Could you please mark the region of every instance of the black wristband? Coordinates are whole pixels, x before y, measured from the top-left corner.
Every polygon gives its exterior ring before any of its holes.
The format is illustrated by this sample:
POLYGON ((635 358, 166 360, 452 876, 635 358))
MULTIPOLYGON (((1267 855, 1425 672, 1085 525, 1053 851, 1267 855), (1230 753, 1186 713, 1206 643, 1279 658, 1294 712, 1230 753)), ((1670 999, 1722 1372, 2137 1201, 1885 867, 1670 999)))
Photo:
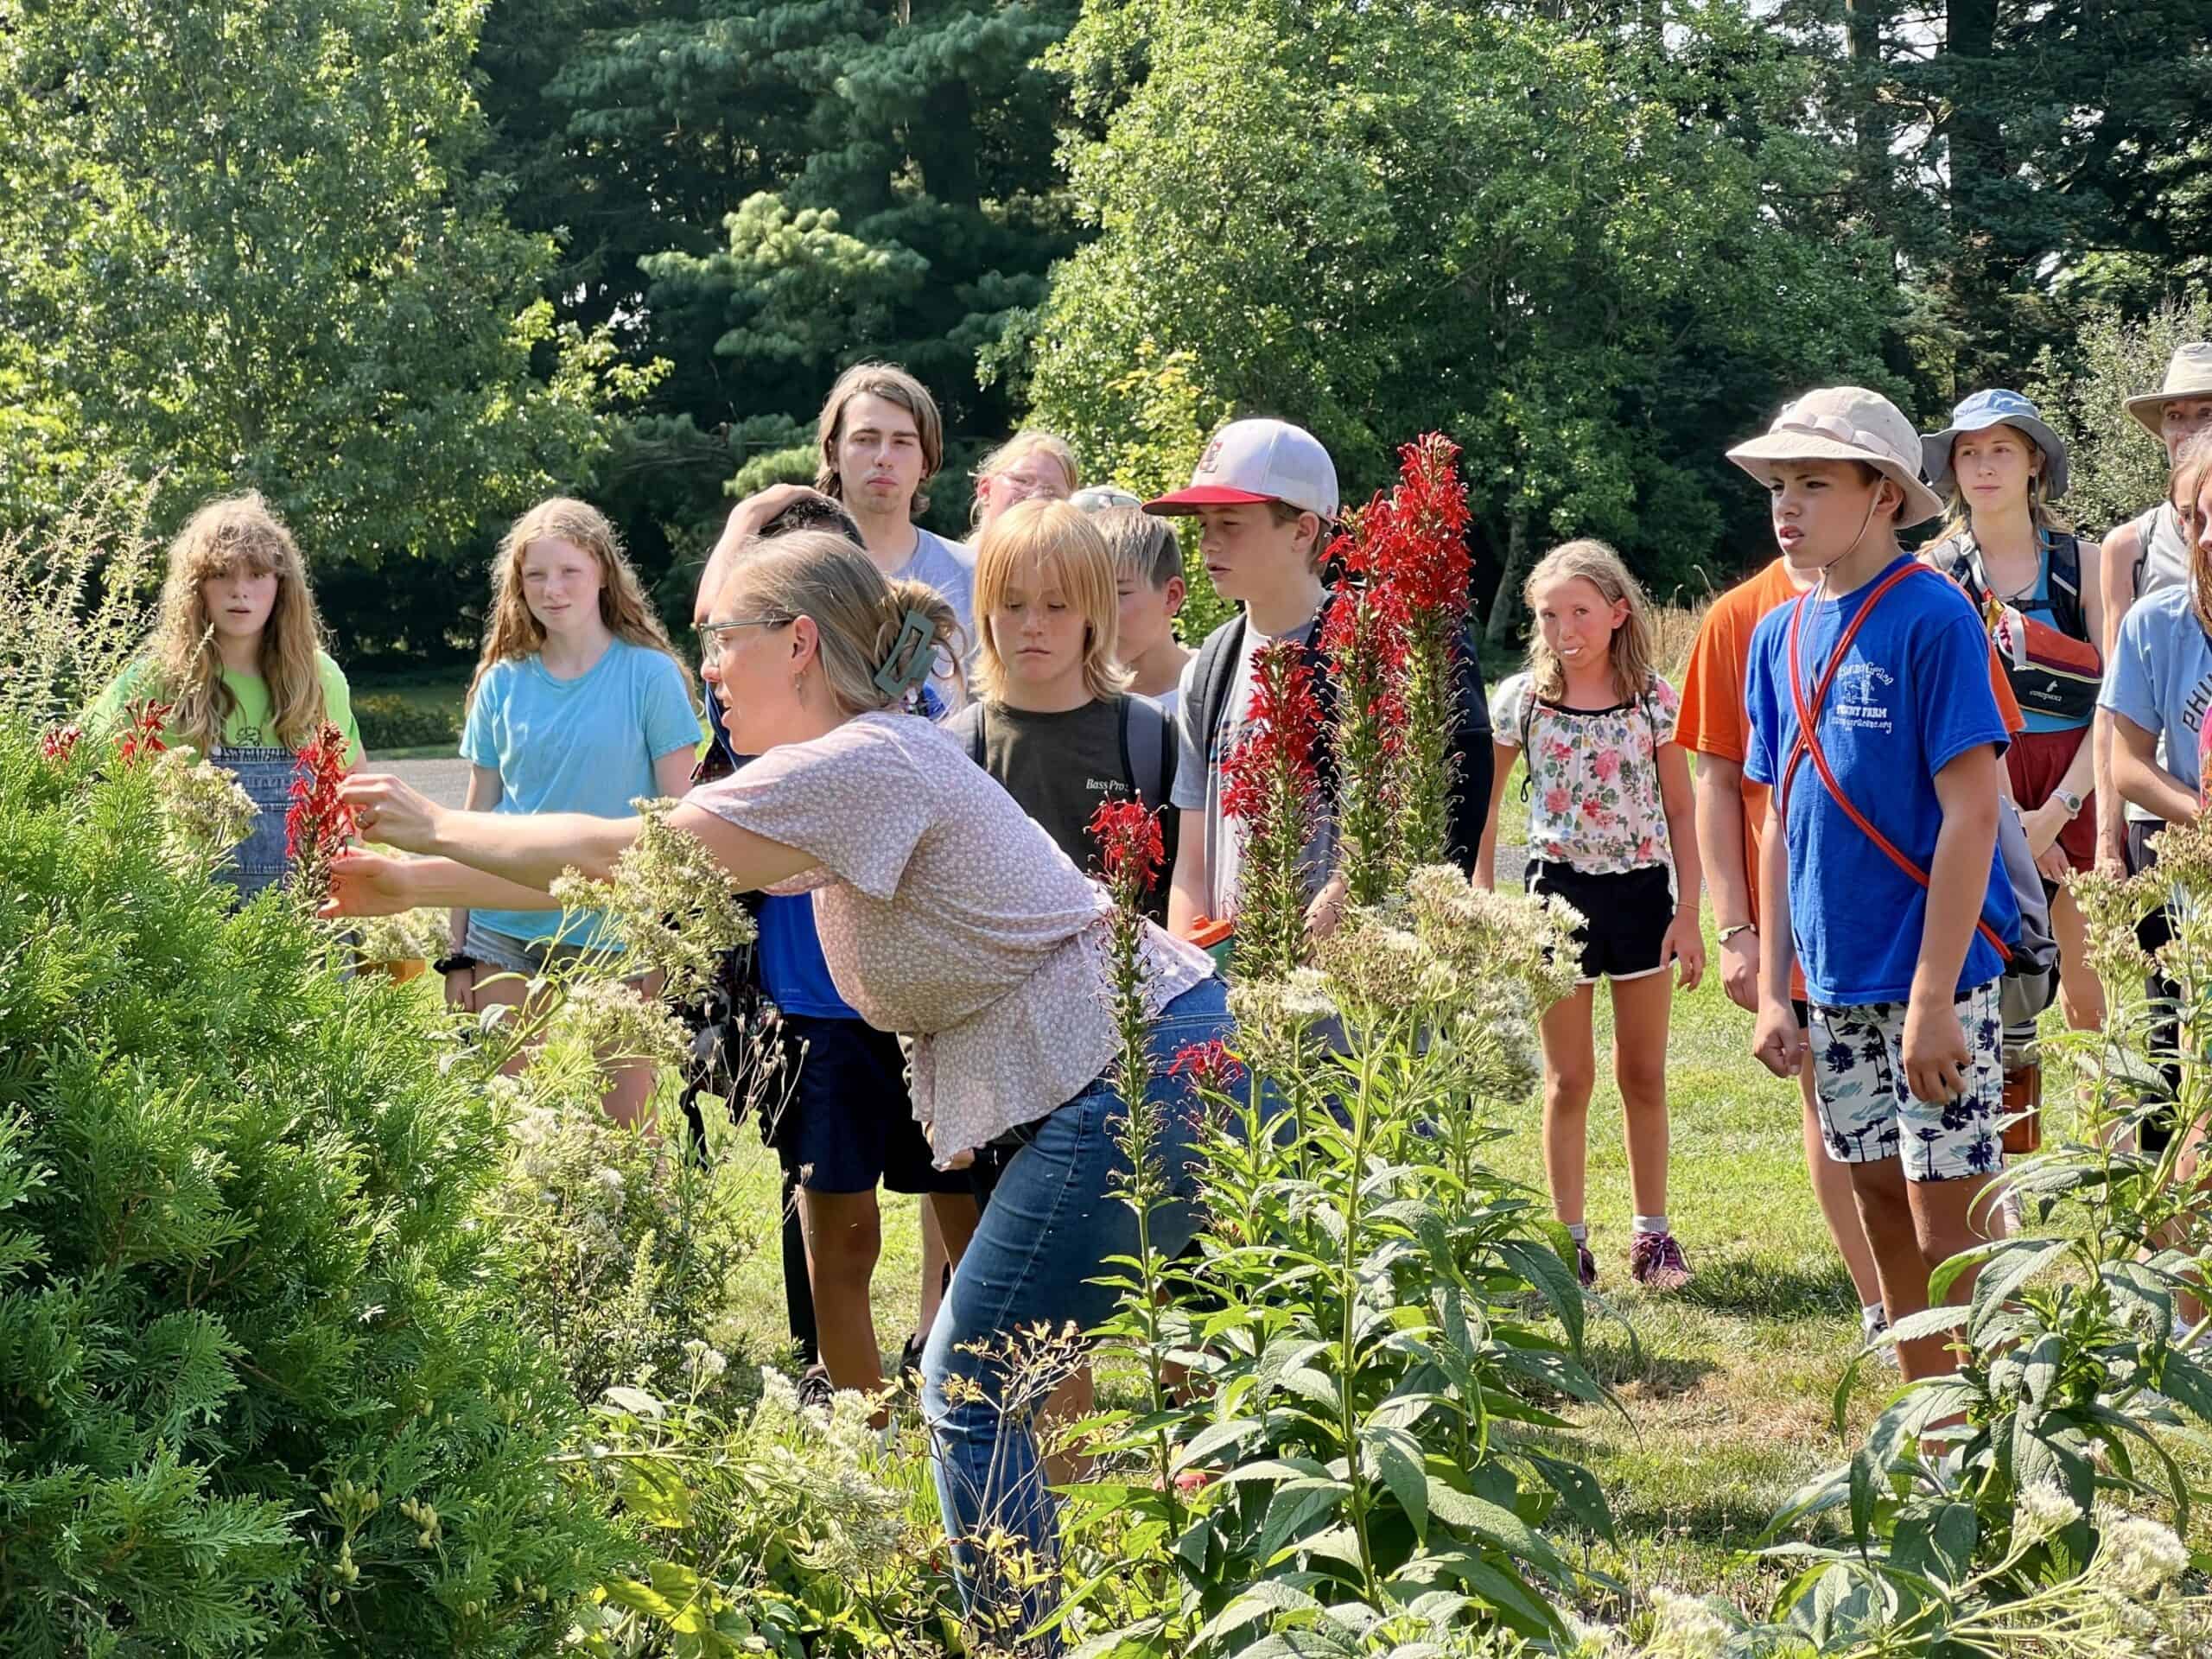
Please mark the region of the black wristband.
POLYGON ((434 970, 442 976, 460 970, 472 970, 479 965, 477 959, 464 953, 456 952, 439 958, 433 964, 434 970))

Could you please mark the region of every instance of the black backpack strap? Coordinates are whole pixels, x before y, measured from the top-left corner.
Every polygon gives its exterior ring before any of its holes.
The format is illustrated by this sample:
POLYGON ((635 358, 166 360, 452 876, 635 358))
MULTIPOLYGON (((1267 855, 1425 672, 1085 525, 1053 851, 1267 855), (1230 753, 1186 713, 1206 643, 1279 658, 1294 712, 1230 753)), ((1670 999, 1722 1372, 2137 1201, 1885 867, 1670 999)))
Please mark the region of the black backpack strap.
POLYGON ((971 760, 978 766, 987 768, 987 744, 985 730, 985 702, 979 698, 973 706, 972 714, 969 715, 969 747, 971 760))
POLYGON ((2081 592, 2082 571, 2079 538, 2068 532, 2045 532, 2050 537, 2047 588, 2053 619, 2059 629, 2071 638, 2096 644, 2091 638, 2081 592))
POLYGON ((1964 591, 1979 613, 1983 609, 1988 598, 1988 592, 1978 576, 1973 542, 1968 533, 1961 533, 1932 544, 1924 550, 1924 560, 1955 582, 1964 591))
POLYGON ((1211 759, 1225 711, 1247 626, 1242 612, 1211 633, 1200 647, 1192 685, 1197 698, 1197 725, 1201 755, 1211 759))

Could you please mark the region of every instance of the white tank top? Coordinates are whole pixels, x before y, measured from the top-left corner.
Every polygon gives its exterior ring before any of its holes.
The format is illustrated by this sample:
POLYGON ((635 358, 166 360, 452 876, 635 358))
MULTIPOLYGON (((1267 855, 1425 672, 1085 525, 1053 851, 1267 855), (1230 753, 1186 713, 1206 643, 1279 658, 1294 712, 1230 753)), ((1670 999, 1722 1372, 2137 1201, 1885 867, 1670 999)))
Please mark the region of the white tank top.
MULTIPOLYGON (((2170 502, 2164 502, 2128 522, 2141 536, 2142 550, 2137 559, 2137 600, 2141 600, 2162 589, 2184 584, 2190 577, 2190 553, 2181 537, 2178 522, 2170 502)), ((2130 801, 2124 804, 2124 817, 2130 821, 2158 823, 2158 816, 2130 801)), ((2167 766, 2167 747, 2164 733, 2160 734, 2155 758, 2161 767, 2167 766)))

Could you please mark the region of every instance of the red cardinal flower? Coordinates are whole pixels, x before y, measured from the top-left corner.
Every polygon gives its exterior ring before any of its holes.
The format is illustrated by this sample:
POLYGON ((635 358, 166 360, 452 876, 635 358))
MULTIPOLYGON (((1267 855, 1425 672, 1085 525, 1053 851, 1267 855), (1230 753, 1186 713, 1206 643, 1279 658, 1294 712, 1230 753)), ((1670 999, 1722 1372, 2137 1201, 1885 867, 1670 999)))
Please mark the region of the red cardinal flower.
POLYGON ((1267 813, 1280 779, 1302 783, 1308 797, 1317 777, 1313 752, 1319 728, 1319 706, 1302 647, 1292 639, 1273 641, 1254 654, 1249 729, 1233 747, 1224 764, 1224 812, 1249 821, 1267 813))
POLYGON ((149 756, 167 750, 162 739, 165 720, 175 706, 150 700, 125 706, 131 721, 118 745, 118 758, 128 766, 143 755, 149 756))
POLYGON ((1107 801, 1099 807, 1085 828, 1101 849, 1101 868, 1108 885, 1117 887, 1128 881, 1140 895, 1152 886, 1165 856, 1162 834, 1158 817, 1136 799, 1124 798, 1107 801))
POLYGON ((63 766, 68 764, 82 735, 81 731, 75 724, 65 727, 48 728, 41 736, 41 750, 42 757, 57 766, 63 766))
POLYGON ((1187 1044, 1178 1052, 1169 1065, 1170 1076, 1187 1078, 1194 1087, 1222 1090, 1243 1078, 1243 1069, 1223 1040, 1217 1039, 1200 1043, 1187 1044))
POLYGON ((344 734, 334 724, 325 719, 312 741, 298 754, 298 767, 290 793, 292 804, 286 815, 287 857, 293 861, 295 883, 300 890, 318 902, 327 894, 331 861, 345 842, 357 832, 354 809, 339 797, 338 789, 346 772, 348 744, 344 734))

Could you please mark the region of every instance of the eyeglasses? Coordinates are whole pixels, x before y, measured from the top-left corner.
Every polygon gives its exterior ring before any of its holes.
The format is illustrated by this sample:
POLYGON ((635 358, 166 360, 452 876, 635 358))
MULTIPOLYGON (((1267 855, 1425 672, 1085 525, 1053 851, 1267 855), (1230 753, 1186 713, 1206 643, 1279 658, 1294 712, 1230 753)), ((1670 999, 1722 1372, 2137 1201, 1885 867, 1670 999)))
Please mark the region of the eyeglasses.
POLYGON ((712 652, 719 647, 722 634, 736 629, 751 626, 777 627, 786 625, 795 619, 786 615, 734 619, 721 622, 713 622, 699 625, 695 631, 702 652, 712 652))

